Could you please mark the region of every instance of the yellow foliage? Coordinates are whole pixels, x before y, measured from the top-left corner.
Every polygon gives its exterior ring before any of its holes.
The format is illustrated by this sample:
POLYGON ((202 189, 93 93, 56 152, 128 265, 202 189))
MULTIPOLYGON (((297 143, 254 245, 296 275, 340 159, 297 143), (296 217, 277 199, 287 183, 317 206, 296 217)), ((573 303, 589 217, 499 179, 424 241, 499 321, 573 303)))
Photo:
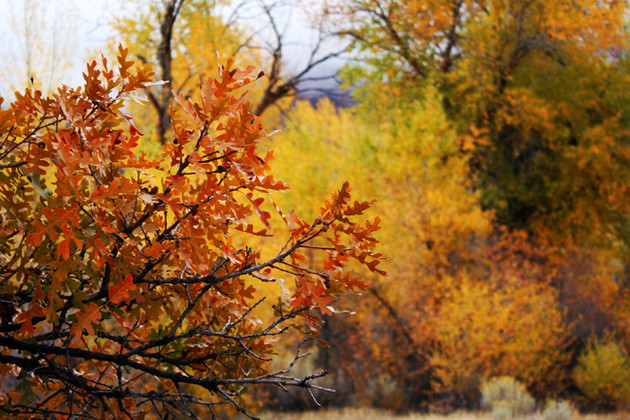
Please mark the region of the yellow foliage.
POLYGON ((616 408, 630 404, 630 359, 627 352, 622 345, 614 340, 603 341, 591 337, 578 360, 578 365, 572 373, 572 378, 575 383, 582 391, 587 399, 603 408, 616 408))
POLYGON ((510 375, 518 378, 527 385, 542 387, 549 380, 562 381, 567 360, 564 350, 567 344, 563 315, 556 302, 552 291, 533 284, 523 285, 508 283, 492 286, 464 275, 460 278, 453 279, 435 322, 437 348, 432 357, 432 364, 441 382, 440 386, 446 389, 453 389, 463 394, 471 393, 480 382, 491 377, 510 375))

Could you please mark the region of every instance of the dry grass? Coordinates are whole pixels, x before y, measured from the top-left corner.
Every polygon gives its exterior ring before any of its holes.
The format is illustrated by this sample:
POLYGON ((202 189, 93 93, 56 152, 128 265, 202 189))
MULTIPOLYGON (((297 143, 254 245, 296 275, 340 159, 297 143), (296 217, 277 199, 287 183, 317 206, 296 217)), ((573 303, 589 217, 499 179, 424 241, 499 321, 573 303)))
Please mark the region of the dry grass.
POLYGON ((334 420, 432 420, 453 420, 457 419, 464 420, 481 420, 486 419, 491 420, 490 416, 485 416, 472 413, 455 413, 448 416, 416 414, 397 415, 387 411, 364 408, 346 408, 337 410, 320 410, 301 413, 263 413, 259 416, 264 420, 334 420))
MULTIPOLYGON (((261 413, 260 416, 262 420, 493 420, 492 416, 487 413, 457 412, 448 415, 426 414, 415 414, 397 415, 387 411, 364 408, 348 408, 337 410, 322 410, 299 413, 261 413)), ((624 413, 601 415, 592 415, 594 414, 582 415, 576 413, 572 418, 576 420, 630 420, 630 414, 624 413)), ((542 415, 528 417, 528 420, 542 420, 542 415)))

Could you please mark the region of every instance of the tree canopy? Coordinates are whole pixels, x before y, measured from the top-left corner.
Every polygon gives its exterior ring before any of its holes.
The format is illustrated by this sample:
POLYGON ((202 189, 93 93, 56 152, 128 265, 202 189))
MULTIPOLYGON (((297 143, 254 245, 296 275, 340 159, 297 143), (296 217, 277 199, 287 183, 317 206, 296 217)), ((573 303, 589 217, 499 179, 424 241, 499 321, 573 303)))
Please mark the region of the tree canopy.
MULTIPOLYGON (((169 108, 174 134, 158 159, 149 159, 137 146, 141 133, 124 106, 152 83, 152 67, 131 62, 128 51, 119 45, 116 64, 102 58, 87 65, 82 88, 61 87, 50 98, 28 88, 0 113, 0 167, 2 324, 0 328, 0 359, 3 378, 12 377, 19 382, 14 390, 3 395, 0 409, 7 415, 41 416, 45 414, 135 417, 147 412, 194 414, 198 405, 214 415, 215 406, 229 404, 247 414, 239 396, 247 386, 259 384, 317 388, 313 381, 324 373, 294 379, 287 370, 269 371, 269 355, 290 325, 307 336, 319 329, 318 313, 331 314, 334 295, 368 288, 348 264, 351 260, 378 274, 385 273, 377 266, 383 257, 372 251, 380 220, 356 222, 371 203, 351 200, 348 182, 324 202, 318 217, 309 223, 272 205, 268 193, 288 189, 288 185, 270 174, 271 152, 259 156, 256 146, 268 136, 244 98, 244 89, 263 75, 252 67, 237 69, 231 60, 220 66, 218 76, 204 81, 198 102, 177 95, 169 108), (285 223, 282 244, 267 260, 247 244, 251 237, 269 237, 269 205, 285 223), (282 285, 281 297, 263 314, 258 309, 267 303, 257 292, 257 285, 268 281, 282 285), (310 266, 303 253, 322 253, 324 263, 310 266)), ((305 356, 298 347, 294 362, 305 356)))

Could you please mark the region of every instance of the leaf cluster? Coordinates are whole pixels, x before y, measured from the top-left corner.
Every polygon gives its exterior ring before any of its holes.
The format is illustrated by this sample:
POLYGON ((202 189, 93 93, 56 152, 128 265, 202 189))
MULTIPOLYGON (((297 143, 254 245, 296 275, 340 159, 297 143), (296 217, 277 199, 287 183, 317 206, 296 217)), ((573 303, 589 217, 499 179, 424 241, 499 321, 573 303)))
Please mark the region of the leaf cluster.
MULTIPOLYGON (((372 251, 379 222, 355 222, 370 203, 351 202, 348 182, 321 208, 321 216, 309 224, 292 214, 284 216, 286 241, 269 260, 247 245, 248 238, 268 236, 270 215, 262 206, 271 192, 287 190, 288 185, 270 174, 271 152, 260 157, 256 146, 267 137, 259 118, 251 113, 243 89, 263 75, 251 67, 239 70, 231 59, 202 84, 198 102, 178 94, 169 106, 174 136, 161 148, 161 159, 151 159, 137 147, 142 135, 126 111, 126 103, 152 82, 152 67, 132 62, 128 50, 119 45, 115 66, 104 57, 87 65, 82 88, 61 87, 50 98, 28 89, 0 113, 0 293, 3 297, 0 331, 0 361, 3 374, 16 376, 21 385, 3 396, 3 413, 27 416, 56 415, 70 417, 87 413, 117 418, 169 413, 195 416, 199 409, 214 416, 217 408, 228 404, 251 417, 241 400, 242 391, 255 384, 319 388, 311 382, 325 373, 294 379, 287 369, 268 371, 274 345, 291 325, 308 335, 316 332, 320 320, 315 312, 329 313, 336 295, 368 287, 351 271, 347 261, 354 260, 380 275, 385 273, 377 267, 383 256, 372 251), (254 315, 265 299, 258 294, 256 284, 277 281, 294 278, 296 283, 273 306, 273 317, 264 321, 254 315), (320 267, 309 265, 303 255, 306 250, 324 253, 327 262, 320 267), (295 321, 305 319, 306 329, 295 321)), ((306 355, 299 348, 292 365, 306 355)))

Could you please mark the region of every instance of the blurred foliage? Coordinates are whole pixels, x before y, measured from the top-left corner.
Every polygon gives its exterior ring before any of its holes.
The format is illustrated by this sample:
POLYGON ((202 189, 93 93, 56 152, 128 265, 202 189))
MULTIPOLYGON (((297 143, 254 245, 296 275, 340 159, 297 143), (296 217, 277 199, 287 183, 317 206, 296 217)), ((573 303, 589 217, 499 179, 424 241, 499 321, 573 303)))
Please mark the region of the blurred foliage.
POLYGON ((575 383, 583 393, 585 398, 591 403, 607 409, 615 409, 630 405, 630 359, 624 348, 615 340, 602 340, 591 338, 578 360, 578 364, 572 375, 575 383))
POLYGON ((462 402, 477 401, 477 385, 486 378, 513 374, 530 387, 544 387, 548 381, 561 381, 566 365, 563 317, 554 300, 553 292, 535 285, 499 284, 493 287, 463 278, 450 290, 437 315, 437 348, 432 357, 435 373, 442 387, 454 391, 462 402))

